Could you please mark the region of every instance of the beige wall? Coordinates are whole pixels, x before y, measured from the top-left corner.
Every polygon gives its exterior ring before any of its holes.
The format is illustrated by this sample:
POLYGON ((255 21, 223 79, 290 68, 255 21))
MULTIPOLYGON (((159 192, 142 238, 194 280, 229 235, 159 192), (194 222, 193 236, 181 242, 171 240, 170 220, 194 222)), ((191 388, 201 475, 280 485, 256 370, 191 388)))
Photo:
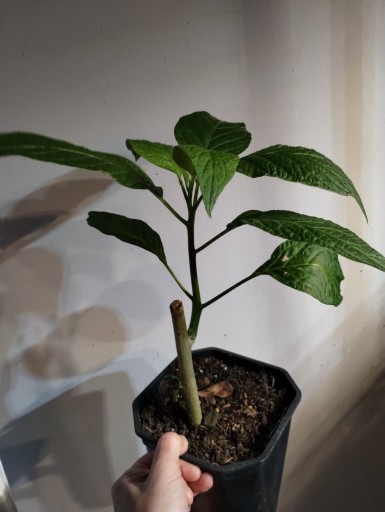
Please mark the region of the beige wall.
MULTIPOLYGON (((66 139, 97 149, 125 154, 125 137, 172 142, 172 129, 180 115, 204 109, 225 120, 245 121, 253 136, 251 150, 277 143, 310 146, 326 154, 343 167, 361 192, 370 222, 368 226, 353 200, 273 180, 249 181, 241 175, 221 196, 209 225, 202 225, 202 242, 245 209, 283 208, 328 217, 356 231, 379 250, 385 252, 383 191, 385 155, 384 94, 385 3, 381 0, 244 0, 148 1, 66 0, 7 0, 0 3, 0 131, 28 130, 66 139)), ((163 235, 168 258, 184 281, 188 281, 187 268, 177 249, 182 234, 161 205, 143 191, 124 190, 98 174, 13 158, 0 159, 1 252, 0 257, 0 442, 20 512, 64 511, 110 511, 109 485, 143 450, 132 431, 131 400, 174 355, 168 304, 181 294, 152 255, 106 238, 86 226, 85 219, 89 209, 112 211, 144 219, 163 235)), ((380 512, 375 504, 361 509, 358 498, 345 508, 346 487, 355 490, 355 484, 332 488, 325 475, 334 466, 333 481, 344 483, 358 460, 348 457, 355 452, 362 428, 370 441, 382 417, 376 406, 383 396, 385 300, 385 277, 379 271, 343 260, 345 300, 339 308, 330 308, 266 278, 248 284, 212 307, 203 318, 197 347, 217 345, 288 368, 304 395, 293 422, 279 512, 315 512, 319 509, 380 512), (362 398, 371 387, 382 396, 369 402, 362 398), (361 428, 370 411, 371 423, 361 428)), ((201 259, 204 296, 208 297, 255 269, 275 249, 277 239, 240 230, 210 249, 201 259)), ((146 167, 159 184, 169 188, 168 196, 180 205, 171 173, 156 175, 146 167)), ((361 487, 377 497, 361 464, 361 487)))

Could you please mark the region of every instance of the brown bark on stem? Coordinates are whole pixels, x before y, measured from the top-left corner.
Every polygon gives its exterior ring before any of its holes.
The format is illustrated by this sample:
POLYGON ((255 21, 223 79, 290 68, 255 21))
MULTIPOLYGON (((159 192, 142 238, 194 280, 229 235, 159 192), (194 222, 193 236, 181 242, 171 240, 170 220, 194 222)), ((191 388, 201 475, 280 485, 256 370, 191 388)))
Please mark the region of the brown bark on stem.
POLYGON ((196 426, 200 424, 202 420, 202 415, 200 403, 193 365, 191 347, 191 342, 187 330, 183 304, 181 300, 176 300, 171 303, 170 308, 173 324, 176 345, 181 376, 181 381, 184 392, 187 412, 191 426, 196 426))

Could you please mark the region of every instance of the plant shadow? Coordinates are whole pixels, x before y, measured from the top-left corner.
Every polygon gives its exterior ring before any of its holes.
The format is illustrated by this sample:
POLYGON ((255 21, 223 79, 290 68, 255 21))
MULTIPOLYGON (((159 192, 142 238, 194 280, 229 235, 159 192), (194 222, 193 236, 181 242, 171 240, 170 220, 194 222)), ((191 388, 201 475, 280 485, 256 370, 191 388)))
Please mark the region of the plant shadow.
POLYGON ((132 419, 131 402, 133 398, 133 393, 124 370, 111 374, 94 377, 10 423, 0 431, 0 455, 16 502, 20 511, 28 509, 27 503, 34 499, 43 503, 47 510, 58 510, 59 504, 62 510, 73 510, 96 509, 111 506, 111 485, 116 477, 115 454, 109 452, 120 449, 128 459, 127 449, 134 460, 138 455, 134 448, 137 442, 132 427, 132 419), (124 446, 112 448, 117 438, 124 439, 124 446))
MULTIPOLYGON (((8 204, 4 209, 7 213, 0 223, 0 337, 2 341, 0 345, 0 427, 10 420, 11 415, 5 402, 5 395, 19 384, 20 376, 26 375, 38 379, 38 393, 44 386, 44 381, 81 375, 102 367, 122 355, 131 336, 130 323, 113 307, 104 307, 105 303, 119 303, 117 296, 123 292, 115 285, 103 290, 103 295, 95 298, 99 303, 78 309, 68 314, 63 314, 63 306, 68 287, 66 255, 50 248, 31 245, 49 232, 56 229, 69 220, 80 210, 102 195, 113 182, 103 175, 81 170, 73 170, 45 184, 22 198, 18 202, 8 204)), ((134 286, 127 285, 132 303, 136 304, 132 295, 138 286, 135 280, 134 286)), ((88 271, 93 279, 95 268, 83 265, 84 273, 88 271)), ((136 322, 137 307, 131 319, 136 322)), ((153 298, 154 308, 158 305, 153 298)))
POLYGON ((1 253, 0 262, 28 244, 40 238, 48 232, 62 224, 82 208, 91 203, 111 186, 112 180, 101 175, 90 178, 90 171, 77 169, 67 173, 59 178, 25 196, 15 204, 9 206, 7 215, 0 220, 0 247, 1 253))

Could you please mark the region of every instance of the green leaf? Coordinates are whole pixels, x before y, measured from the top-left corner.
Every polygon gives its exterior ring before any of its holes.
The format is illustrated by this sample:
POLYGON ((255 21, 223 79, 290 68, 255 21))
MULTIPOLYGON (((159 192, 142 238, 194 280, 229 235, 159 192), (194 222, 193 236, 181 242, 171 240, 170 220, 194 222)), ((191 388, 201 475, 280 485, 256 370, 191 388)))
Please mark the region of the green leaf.
POLYGON ((145 174, 143 170, 133 162, 121 156, 102 152, 94 151, 63 141, 35 134, 22 132, 7 133, 0 134, 0 156, 6 156, 15 155, 27 157, 32 159, 85 169, 99 171, 108 174, 117 182, 127 187, 135 189, 149 189, 157 195, 161 196, 162 192, 161 188, 155 186, 150 177, 145 174))
POLYGON ((176 145, 173 149, 173 158, 181 168, 183 168, 190 175, 195 179, 196 177, 196 170, 192 161, 192 160, 187 152, 183 151, 183 147, 177 146, 176 145))
POLYGON ((185 171, 177 164, 173 158, 173 146, 144 140, 127 139, 126 144, 128 148, 133 154, 136 160, 140 157, 142 157, 149 162, 161 168, 174 172, 179 177, 185 176, 185 171))
POLYGON ((209 150, 196 146, 187 146, 176 147, 174 151, 174 158, 192 172, 198 181, 207 213, 211 215, 212 210, 217 199, 224 188, 234 175, 239 160, 237 156, 232 154, 218 151, 209 150))
POLYGON ((324 304, 338 306, 342 300, 340 289, 341 282, 344 278, 338 259, 337 253, 327 248, 304 242, 298 242, 286 241, 277 247, 270 259, 266 262, 255 272, 255 276, 262 275, 268 275, 285 285, 295 289, 309 294, 324 304))
POLYGON ((231 153, 238 155, 249 146, 251 138, 251 134, 247 131, 244 123, 234 123, 221 121, 205 111, 197 112, 181 117, 177 123, 174 130, 175 137, 179 145, 193 145, 208 149, 231 153))
POLYGON ((292 241, 307 242, 326 247, 351 260, 366 264, 385 271, 385 257, 366 243, 351 231, 336 224, 330 221, 315 217, 300 214, 288 211, 261 211, 253 210, 242 213, 227 226, 228 231, 242 225, 250 225, 261 229, 269 233, 292 241))
POLYGON ((161 262, 167 266, 167 263, 161 239, 157 232, 152 229, 148 224, 140 220, 127 218, 127 217, 111 213, 90 211, 87 221, 89 225, 97 229, 104 234, 113 236, 124 242, 137 246, 150 252, 157 256, 161 262))
POLYGON ((254 178, 264 176, 276 177, 287 181, 296 182, 330 191, 347 196, 351 196, 356 200, 365 216, 367 218, 365 210, 361 199, 357 191, 349 177, 335 164, 328 158, 314 150, 301 147, 295 147, 279 145, 275 145, 261 150, 240 159, 237 171, 241 173, 254 178))

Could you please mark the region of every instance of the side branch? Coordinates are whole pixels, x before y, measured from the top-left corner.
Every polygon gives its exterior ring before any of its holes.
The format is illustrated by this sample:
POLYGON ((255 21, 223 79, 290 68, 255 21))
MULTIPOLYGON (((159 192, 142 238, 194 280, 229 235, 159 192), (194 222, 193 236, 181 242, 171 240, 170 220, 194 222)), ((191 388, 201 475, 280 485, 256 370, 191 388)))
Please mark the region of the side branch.
POLYGON ((260 274, 254 272, 248 276, 230 287, 219 294, 213 298, 203 304, 202 305, 202 309, 212 304, 238 287, 244 284, 250 280, 260 275, 260 274))
POLYGON ((198 248, 196 249, 196 253, 197 253, 205 249, 210 245, 234 229, 234 228, 227 228, 221 232, 211 239, 198 248))
POLYGON ((187 220, 184 219, 168 202, 161 196, 154 193, 153 193, 158 200, 178 219, 182 224, 187 225, 187 220))
POLYGON ((179 287, 190 300, 193 300, 193 297, 191 293, 184 287, 175 274, 172 270, 168 265, 164 263, 168 271, 173 278, 176 283, 179 287))

